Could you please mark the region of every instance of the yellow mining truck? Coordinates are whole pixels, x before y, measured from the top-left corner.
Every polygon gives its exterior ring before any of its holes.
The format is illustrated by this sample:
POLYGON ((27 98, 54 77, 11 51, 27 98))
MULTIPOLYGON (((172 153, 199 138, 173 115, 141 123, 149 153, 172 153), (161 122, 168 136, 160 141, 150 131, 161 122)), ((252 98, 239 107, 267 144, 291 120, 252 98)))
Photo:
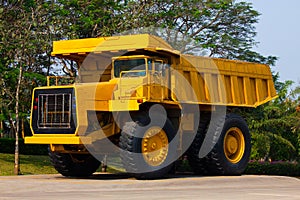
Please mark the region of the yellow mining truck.
POLYGON ((241 174, 245 168, 249 159, 251 146, 249 130, 244 119, 233 112, 234 108, 250 107, 254 108, 277 97, 272 79, 272 75, 268 66, 261 64, 213 58, 185 55, 175 50, 161 38, 147 34, 58 41, 54 41, 52 56, 61 60, 70 60, 77 63, 78 72, 74 83, 60 85, 58 79, 44 87, 35 88, 33 93, 31 117, 31 128, 33 135, 24 139, 27 144, 49 144, 49 153, 51 161, 58 172, 65 176, 88 176, 95 172, 99 166, 102 155, 119 154, 125 170, 138 178, 158 178, 166 174, 172 167, 174 162, 182 155, 187 155, 191 166, 195 172, 200 174, 235 175, 241 174))

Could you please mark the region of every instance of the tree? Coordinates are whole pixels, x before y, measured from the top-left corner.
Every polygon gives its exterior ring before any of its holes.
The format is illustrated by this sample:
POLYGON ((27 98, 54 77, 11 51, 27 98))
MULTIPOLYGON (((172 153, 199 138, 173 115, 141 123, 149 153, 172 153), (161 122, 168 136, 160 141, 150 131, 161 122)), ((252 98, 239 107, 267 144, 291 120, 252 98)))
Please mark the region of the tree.
POLYGON ((156 33, 160 36, 164 38, 177 49, 184 53, 198 54, 203 52, 212 57, 218 57, 264 63, 270 64, 274 64, 276 57, 271 56, 265 57, 251 50, 256 45, 255 38, 256 34, 255 25, 258 21, 259 13, 253 9, 252 4, 244 2, 238 2, 226 0, 207 0, 201 1, 191 0, 185 0, 179 1, 175 0, 167 1, 156 0, 154 1, 143 1, 142 3, 135 1, 128 1, 123 14, 125 19, 120 29, 137 28, 151 26, 157 26, 168 29, 162 33, 156 33))
POLYGON ((121 21, 119 13, 122 8, 122 1, 102 0, 88 0, 76 1, 60 0, 51 4, 51 9, 52 11, 51 16, 52 24, 56 24, 53 27, 54 32, 56 33, 58 37, 66 38, 70 39, 75 38, 84 38, 102 36, 109 36, 113 34, 117 30, 118 26, 118 22, 121 21))
POLYGON ((230 0, 204 0, 200 1, 192 0, 174 0, 164 1, 160 0, 146 1, 138 1, 134 0, 122 1, 89 0, 79 1, 67 1, 61 0, 54 4, 55 10, 56 27, 68 38, 81 38, 101 36, 108 36, 135 29, 138 32, 150 32, 158 35, 162 37, 176 49, 184 53, 190 53, 197 54, 205 52, 209 56, 251 61, 270 64, 274 64, 276 57, 271 56, 265 57, 251 50, 256 45, 255 38, 256 34, 255 25, 258 21, 259 13, 254 10, 251 3, 241 2, 237 2, 230 0), (165 28, 165 31, 154 31, 150 28, 156 27, 165 28))
POLYGON ((300 93, 299 86, 295 89, 291 90, 292 81, 288 81, 282 82, 278 81, 279 76, 277 73, 274 77, 275 85, 279 97, 275 100, 261 106, 254 110, 247 110, 241 113, 246 116, 252 136, 253 142, 252 147, 253 145, 252 159, 261 160, 259 159, 268 160, 299 160, 300 156, 299 151, 300 143, 299 138, 300 132, 299 119, 300 113, 296 109, 299 104, 300 93))
MULTIPOLYGON (((29 81, 25 78, 31 77, 31 73, 41 72, 41 68, 39 66, 43 60, 48 46, 50 45, 49 40, 44 40, 47 33, 43 28, 43 20, 45 20, 41 14, 42 6, 34 1, 26 0, 14 2, 6 1, 1 2, 0 16, 1 26, 0 36, 1 40, 0 46, 1 58, 1 71, 2 71, 0 79, 2 88, 2 97, 8 97, 4 102, 8 104, 1 105, 1 113, 6 113, 10 123, 15 133, 16 142, 15 149, 15 174, 19 174, 19 148, 18 144, 19 140, 20 118, 20 104, 24 98, 20 98, 21 92, 25 99, 27 94, 31 97, 30 85, 23 85, 29 81)), ((23 105, 29 107, 28 98, 23 105)))

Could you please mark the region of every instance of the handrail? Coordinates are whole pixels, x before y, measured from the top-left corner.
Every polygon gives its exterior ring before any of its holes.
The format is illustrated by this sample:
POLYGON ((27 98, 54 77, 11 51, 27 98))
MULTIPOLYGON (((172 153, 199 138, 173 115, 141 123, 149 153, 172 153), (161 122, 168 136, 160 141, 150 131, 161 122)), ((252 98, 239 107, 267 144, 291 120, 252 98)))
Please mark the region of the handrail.
POLYGON ((51 80, 53 80, 54 78, 55 82, 55 86, 62 85, 70 84, 74 83, 75 78, 74 77, 60 76, 47 76, 47 86, 51 86, 52 84, 51 85, 51 80))

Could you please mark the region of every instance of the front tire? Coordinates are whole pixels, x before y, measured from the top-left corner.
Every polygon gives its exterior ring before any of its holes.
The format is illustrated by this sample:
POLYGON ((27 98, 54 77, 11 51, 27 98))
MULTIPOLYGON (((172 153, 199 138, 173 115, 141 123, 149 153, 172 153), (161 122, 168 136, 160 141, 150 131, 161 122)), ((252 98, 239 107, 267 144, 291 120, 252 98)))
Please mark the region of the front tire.
MULTIPOLYGON (((171 146, 170 144, 176 133, 169 119, 168 118, 162 128, 161 126, 160 128, 159 121, 153 120, 150 125, 141 124, 138 122, 128 122, 124 125, 120 139, 121 155, 122 162, 124 167, 128 173, 130 173, 135 177, 139 179, 152 179, 159 178, 163 176, 169 172, 172 167, 172 163, 175 161, 176 157, 177 143, 173 141, 171 146)), ((153 119, 161 119, 161 115, 153 116, 153 119)))
POLYGON ((91 155, 89 154, 75 154, 59 153, 53 152, 49 149, 49 154, 50 160, 52 164, 57 171, 64 176, 69 177, 86 177, 92 175, 99 167, 101 163, 100 161, 99 161, 91 155))

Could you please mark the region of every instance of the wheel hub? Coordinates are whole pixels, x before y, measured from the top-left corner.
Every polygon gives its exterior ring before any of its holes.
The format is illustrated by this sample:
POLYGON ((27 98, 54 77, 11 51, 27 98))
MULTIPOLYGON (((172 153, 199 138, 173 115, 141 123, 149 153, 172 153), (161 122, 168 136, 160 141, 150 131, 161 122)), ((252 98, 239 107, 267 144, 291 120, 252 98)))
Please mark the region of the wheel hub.
POLYGON ((228 160, 229 161, 234 164, 239 162, 242 158, 244 154, 245 148, 245 142, 244 137, 242 132, 239 128, 235 127, 231 127, 226 133, 224 139, 224 153, 226 157, 228 160))
POLYGON ((154 150, 155 150, 157 146, 156 142, 155 144, 154 142, 151 147, 153 151, 154 150))
POLYGON ((149 165, 154 166, 158 166, 162 164, 165 160, 168 154, 168 138, 164 130, 159 127, 153 127, 149 129, 148 129, 145 134, 143 139, 142 140, 142 151, 144 159, 149 165))
POLYGON ((231 155, 232 154, 233 154, 237 152, 238 148, 238 142, 236 138, 230 135, 228 136, 227 149, 231 155))

